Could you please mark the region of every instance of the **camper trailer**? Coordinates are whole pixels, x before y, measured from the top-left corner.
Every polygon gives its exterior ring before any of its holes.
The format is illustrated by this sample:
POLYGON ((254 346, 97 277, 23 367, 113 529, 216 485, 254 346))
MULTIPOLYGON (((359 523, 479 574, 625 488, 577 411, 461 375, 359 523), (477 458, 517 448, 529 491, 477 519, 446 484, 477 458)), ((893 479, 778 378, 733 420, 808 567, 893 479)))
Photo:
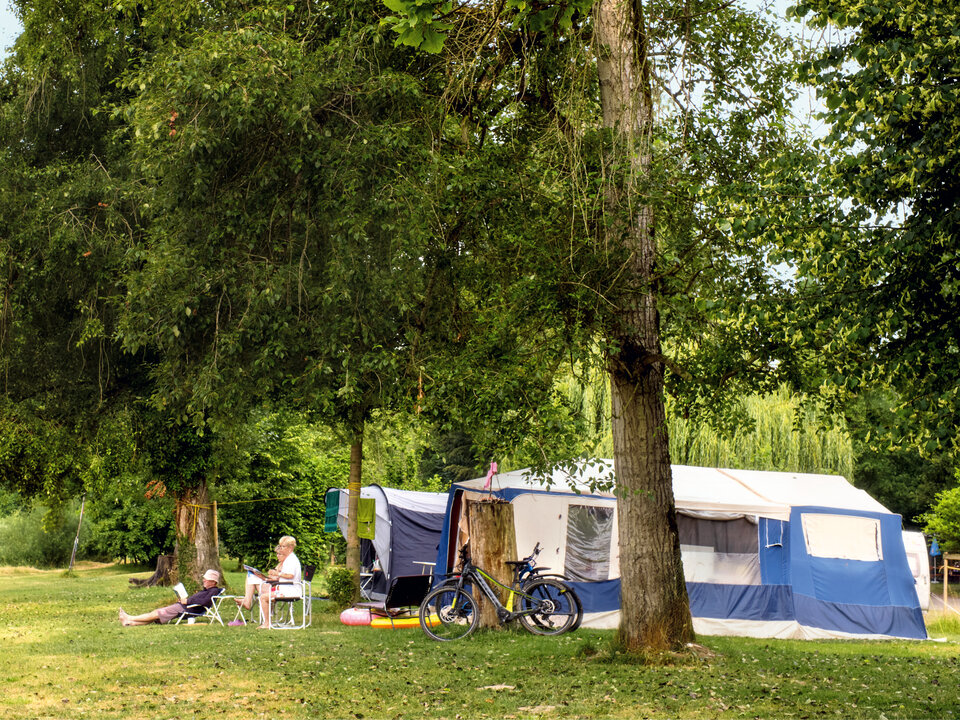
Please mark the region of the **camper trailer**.
MULTIPOLYGON (((673 481, 684 570, 696 633, 787 638, 926 638, 926 631, 904 544, 900 518, 840 476, 673 466, 673 481)), ((468 537, 464 516, 466 501, 495 496, 513 503, 517 548, 524 555, 539 541, 544 548, 538 562, 568 576, 584 604, 584 627, 616 627, 619 621, 620 565, 615 495, 593 489, 612 476, 613 461, 604 460, 556 470, 544 479, 525 469, 495 475, 487 491, 484 477, 451 486, 436 560, 438 573, 453 570, 459 548, 468 537)))

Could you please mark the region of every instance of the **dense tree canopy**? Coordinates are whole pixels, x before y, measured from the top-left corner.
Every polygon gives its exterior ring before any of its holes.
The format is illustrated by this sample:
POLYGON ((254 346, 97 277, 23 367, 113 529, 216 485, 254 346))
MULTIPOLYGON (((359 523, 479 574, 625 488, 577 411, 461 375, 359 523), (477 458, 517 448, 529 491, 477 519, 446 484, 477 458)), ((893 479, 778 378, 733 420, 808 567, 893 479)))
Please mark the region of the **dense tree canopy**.
POLYGON ((960 288, 960 89, 960 41, 956 29, 960 20, 956 3, 938 0, 905 3, 883 0, 866 4, 844 0, 817 0, 799 3, 795 12, 817 28, 830 28, 825 49, 802 68, 801 77, 815 86, 827 109, 823 116, 830 128, 824 143, 825 163, 817 190, 829 198, 812 203, 821 213, 803 223, 814 230, 800 237, 794 256, 800 281, 805 283, 805 306, 833 372, 832 382, 851 392, 866 384, 891 384, 898 391, 901 412, 912 419, 927 451, 954 445, 960 408, 960 352, 956 307, 960 288))
MULTIPOLYGON (((735 5, 695 2, 451 3, 423 0, 284 3, 219 1, 121 9, 80 2, 65 11, 51 4, 23 5, 25 28, 0 84, 0 339, 4 427, 28 431, 1 437, 0 473, 29 493, 64 492, 106 475, 109 428, 128 419, 144 462, 187 507, 204 507, 226 462, 244 468, 229 492, 263 499, 272 483, 316 502, 315 476, 344 472, 338 461, 306 473, 297 452, 268 423, 255 426, 244 462, 219 452, 261 406, 293 407, 338 430, 352 447, 351 484, 357 487, 369 423, 402 416, 445 433, 443 472, 462 473, 503 453, 550 462, 579 448, 575 407, 556 379, 605 371, 611 380, 612 445, 622 486, 627 645, 676 645, 690 638, 672 504, 664 393, 677 416, 723 423, 741 396, 791 383, 815 390, 826 380, 854 392, 865 382, 894 382, 907 409, 949 417, 957 404, 955 289, 955 37, 940 31, 950 8, 904 14, 892 6, 813 0, 797 10, 850 31, 803 73, 822 86, 834 121, 827 172, 789 126, 794 49, 772 23, 735 5), (59 459, 36 449, 63 444, 59 459)), ((253 527, 316 534, 278 511, 267 518, 236 511, 230 544, 253 557, 253 527)), ((930 432, 931 446, 953 442, 946 422, 930 432)))
POLYGON ((924 523, 923 531, 937 538, 942 551, 948 553, 955 553, 960 552, 960 487, 954 487, 937 494, 931 509, 923 518, 924 523))

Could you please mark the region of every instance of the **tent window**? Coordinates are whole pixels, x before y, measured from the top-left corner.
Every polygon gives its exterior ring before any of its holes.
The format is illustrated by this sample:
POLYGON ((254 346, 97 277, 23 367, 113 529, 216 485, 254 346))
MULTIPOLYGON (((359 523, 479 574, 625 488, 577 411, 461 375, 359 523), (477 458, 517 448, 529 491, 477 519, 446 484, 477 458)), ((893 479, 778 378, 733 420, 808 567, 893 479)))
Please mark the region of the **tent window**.
POLYGON ((747 553, 758 554, 758 527, 744 518, 732 520, 709 520, 678 514, 677 518, 679 535, 681 544, 712 547, 715 552, 726 553, 747 553))
POLYGON ((568 509, 565 561, 564 573, 572 581, 601 581, 609 579, 611 546, 614 517, 614 508, 582 505, 570 505, 568 509))
POLYGON ((689 582, 736 585, 761 585, 758 527, 743 518, 732 520, 711 520, 691 517, 678 514, 677 518, 685 580, 689 582))
POLYGON ((911 571, 912 576, 916 579, 921 576, 921 568, 919 556, 915 553, 907 552, 907 558, 911 571))
POLYGON ((882 551, 880 523, 878 519, 854 516, 810 513, 804 513, 801 519, 807 553, 812 556, 816 557, 875 562, 883 559, 882 551))

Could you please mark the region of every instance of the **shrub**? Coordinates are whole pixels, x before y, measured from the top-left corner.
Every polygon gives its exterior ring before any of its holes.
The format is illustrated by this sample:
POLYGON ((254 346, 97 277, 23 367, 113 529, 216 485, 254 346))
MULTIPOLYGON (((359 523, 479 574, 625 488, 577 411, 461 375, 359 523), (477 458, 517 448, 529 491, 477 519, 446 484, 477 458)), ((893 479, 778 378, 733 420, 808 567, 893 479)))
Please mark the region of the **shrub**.
POLYGON ((921 520, 925 523, 924 532, 936 537, 942 550, 946 552, 960 552, 960 486, 936 494, 936 502, 931 511, 922 516, 921 520))
POLYGON ((296 553, 302 563, 319 564, 328 558, 336 538, 324 532, 324 492, 327 487, 334 486, 349 473, 349 460, 342 448, 322 433, 306 425, 289 422, 287 418, 270 415, 253 424, 243 446, 244 451, 234 458, 229 478, 219 486, 219 523, 221 546, 224 551, 252 565, 267 566, 275 563, 272 549, 281 535, 292 535, 297 541, 296 553))
POLYGON ((112 498, 104 498, 88 507, 93 523, 90 530, 92 542, 100 554, 110 559, 126 558, 136 563, 154 564, 158 555, 172 552, 174 545, 173 502, 169 498, 146 500, 140 487, 136 491, 121 493, 112 498))
POLYGON ((328 569, 326 576, 327 593, 331 601, 340 609, 346 608, 352 604, 354 595, 353 573, 345 567, 341 566, 335 566, 328 569))
MULTIPOLYGON (((74 502, 56 512, 39 505, 16 512, 0 520, 0 564, 43 568, 64 567, 69 563, 79 519, 79 503, 74 502)), ((90 556, 92 538, 85 520, 81 533, 81 543, 78 549, 78 558, 85 558, 90 556)))

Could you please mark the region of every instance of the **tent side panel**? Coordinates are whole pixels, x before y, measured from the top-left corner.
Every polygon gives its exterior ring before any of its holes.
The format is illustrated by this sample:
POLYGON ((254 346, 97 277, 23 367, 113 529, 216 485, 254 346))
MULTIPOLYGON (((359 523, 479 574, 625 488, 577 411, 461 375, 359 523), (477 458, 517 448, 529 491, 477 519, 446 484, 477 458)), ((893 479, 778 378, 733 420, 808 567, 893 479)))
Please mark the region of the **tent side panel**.
POLYGON ((429 568, 414 563, 435 561, 444 524, 444 516, 439 514, 420 512, 392 506, 391 511, 392 529, 391 568, 391 577, 429 573, 429 568))
POLYGON ((620 594, 621 582, 619 578, 600 582, 569 582, 568 584, 573 588, 581 602, 585 614, 618 611, 620 607, 620 594))
POLYGON ((791 587, 783 585, 726 585, 720 584, 688 582, 687 587, 691 608, 691 612, 694 617, 773 621, 794 620, 793 595, 791 587))
POLYGON ((434 575, 434 585, 445 579, 445 575, 451 572, 456 561, 457 548, 453 547, 457 529, 462 501, 462 491, 454 485, 449 491, 446 510, 442 523, 442 527, 436 557, 434 575))
POLYGON ((758 520, 759 553, 760 558, 761 580, 762 585, 790 585, 789 523, 779 520, 761 517, 758 520))
POLYGON ((873 606, 827 602, 796 593, 794 600, 798 622, 806 626, 851 634, 920 639, 926 639, 927 635, 921 609, 891 606, 873 606))
POLYGON ((791 569, 797 620, 804 626, 845 633, 912 638, 927 637, 903 543, 900 517, 896 515, 808 506, 792 508, 790 525, 791 569), (877 560, 849 559, 851 554, 861 557, 871 542, 876 546, 877 560), (815 533, 831 532, 838 535, 834 548, 815 533), (843 541, 843 518, 849 518, 849 530, 860 534, 843 541), (804 522, 804 515, 814 517, 816 522, 804 522), (824 517, 834 519, 826 524, 819 521, 824 517))

